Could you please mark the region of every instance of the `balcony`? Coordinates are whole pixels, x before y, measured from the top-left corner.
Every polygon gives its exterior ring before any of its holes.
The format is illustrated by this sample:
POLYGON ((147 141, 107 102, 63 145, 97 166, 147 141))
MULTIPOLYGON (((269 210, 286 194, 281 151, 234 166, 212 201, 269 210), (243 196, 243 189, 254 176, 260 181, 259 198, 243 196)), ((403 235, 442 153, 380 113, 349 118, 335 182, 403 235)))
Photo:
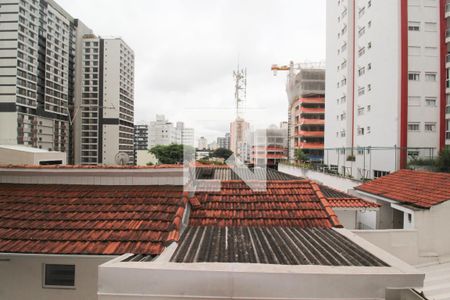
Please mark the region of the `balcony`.
POLYGON ((316 137, 323 138, 324 136, 324 132, 322 131, 298 131, 296 136, 303 137, 316 137))
POLYGON ((321 114, 321 115, 325 114, 325 108, 308 108, 302 107, 299 109, 299 113, 302 114, 321 114))
POLYGON ((299 124, 300 125, 325 125, 325 120, 323 119, 300 119, 299 124))
POLYGON ((319 150, 324 149, 324 144, 322 143, 314 143, 302 142, 297 144, 297 148, 304 149, 319 150))

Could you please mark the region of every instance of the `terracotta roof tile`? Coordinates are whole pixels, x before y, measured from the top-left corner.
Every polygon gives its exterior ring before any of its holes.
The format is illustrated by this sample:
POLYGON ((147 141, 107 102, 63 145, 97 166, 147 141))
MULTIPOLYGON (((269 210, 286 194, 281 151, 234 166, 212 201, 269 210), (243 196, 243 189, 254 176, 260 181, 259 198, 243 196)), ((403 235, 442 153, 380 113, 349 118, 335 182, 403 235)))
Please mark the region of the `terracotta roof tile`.
POLYGON ((99 255, 118 255, 131 252, 158 256, 169 242, 179 239, 180 226, 188 196, 183 193, 182 187, 168 186, 115 186, 39 185, 24 185, 0 184, 0 252, 14 253, 76 254, 99 255))
POLYGON ((426 172, 422 171, 402 170, 377 179, 359 186, 355 189, 365 192, 403 203, 421 208, 428 208, 446 201, 450 200, 450 174, 446 173, 426 172))
POLYGON ((334 189, 324 185, 319 185, 321 191, 328 201, 331 207, 336 208, 379 208, 380 206, 379 204, 361 199, 362 198, 355 197, 343 192, 334 189))
POLYGON ((178 164, 170 165, 168 164, 164 165, 142 166, 120 165, 18 165, 8 164, 4 165, 0 164, 0 168, 9 169, 106 169, 122 169, 126 170, 145 169, 156 169, 179 168, 183 168, 183 165, 178 164))
POLYGON ((222 190, 214 192, 197 192, 191 202, 200 203, 197 207, 193 207, 190 217, 190 226, 197 226, 282 226, 306 228, 315 227, 323 228, 342 227, 335 214, 315 183, 304 180, 267 181, 267 191, 254 191, 241 181, 222 181, 222 190))

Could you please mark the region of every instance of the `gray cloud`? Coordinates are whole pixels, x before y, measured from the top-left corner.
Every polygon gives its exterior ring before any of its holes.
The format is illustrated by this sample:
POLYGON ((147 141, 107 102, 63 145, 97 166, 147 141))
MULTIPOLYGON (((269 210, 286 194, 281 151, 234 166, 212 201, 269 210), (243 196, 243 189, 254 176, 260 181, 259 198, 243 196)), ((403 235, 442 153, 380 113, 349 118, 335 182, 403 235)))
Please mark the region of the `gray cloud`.
POLYGON ((258 129, 287 120, 287 102, 285 92, 285 73, 274 77, 270 71, 271 63, 286 64, 290 61, 316 61, 325 59, 325 0, 127 0, 57 0, 67 11, 93 29, 100 36, 121 36, 136 52, 135 121, 153 120, 155 114, 164 114, 173 121, 185 121, 188 126, 196 127, 196 136, 207 136, 210 140, 222 135, 229 129, 229 123, 234 118, 233 87, 232 71, 236 68, 238 57, 241 65, 247 67, 249 78, 247 109, 244 116, 258 129))

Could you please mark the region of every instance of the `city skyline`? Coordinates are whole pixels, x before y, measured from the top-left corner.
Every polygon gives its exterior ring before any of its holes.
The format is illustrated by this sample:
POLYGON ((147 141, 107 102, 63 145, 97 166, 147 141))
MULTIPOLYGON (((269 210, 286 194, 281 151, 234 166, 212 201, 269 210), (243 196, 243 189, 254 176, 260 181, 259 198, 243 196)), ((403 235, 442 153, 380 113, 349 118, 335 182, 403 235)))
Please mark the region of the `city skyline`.
POLYGON ((211 140, 223 135, 229 130, 229 123, 235 118, 234 103, 234 89, 232 73, 239 63, 248 70, 248 95, 244 117, 257 128, 266 128, 287 119, 286 74, 280 72, 276 78, 270 70, 272 64, 286 65, 291 61, 321 61, 325 59, 325 1, 266 1, 262 3, 251 1, 244 3, 237 1, 194 1, 187 5, 180 1, 133 1, 125 6, 119 1, 74 1, 60 0, 59 4, 102 36, 121 36, 136 52, 135 122, 151 120, 155 114, 164 114, 170 119, 184 121, 187 126, 196 128, 196 138, 204 136, 211 140), (105 13, 98 17, 100 9, 105 13), (253 10, 258 3, 258 11, 253 10), (124 22, 113 22, 120 19, 124 22))

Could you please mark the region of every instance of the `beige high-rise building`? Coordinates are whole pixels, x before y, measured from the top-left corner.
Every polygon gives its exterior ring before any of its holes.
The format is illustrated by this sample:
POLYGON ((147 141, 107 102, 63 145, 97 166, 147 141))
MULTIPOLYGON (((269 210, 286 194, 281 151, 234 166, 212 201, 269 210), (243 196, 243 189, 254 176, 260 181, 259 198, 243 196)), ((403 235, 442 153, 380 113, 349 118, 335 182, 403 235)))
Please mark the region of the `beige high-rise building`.
POLYGON ((230 149, 235 155, 235 156, 244 160, 248 158, 247 139, 249 132, 250 124, 242 118, 238 117, 235 121, 230 124, 230 149))
POLYGON ((77 129, 74 144, 75 164, 99 164, 110 165, 117 164, 126 161, 131 165, 134 161, 134 51, 120 38, 101 38, 89 33, 82 37, 82 52, 80 58, 82 62, 81 72, 79 73, 82 93, 80 98, 76 98, 75 104, 76 116, 74 123, 77 129), (123 157, 128 158, 123 161, 123 157))

